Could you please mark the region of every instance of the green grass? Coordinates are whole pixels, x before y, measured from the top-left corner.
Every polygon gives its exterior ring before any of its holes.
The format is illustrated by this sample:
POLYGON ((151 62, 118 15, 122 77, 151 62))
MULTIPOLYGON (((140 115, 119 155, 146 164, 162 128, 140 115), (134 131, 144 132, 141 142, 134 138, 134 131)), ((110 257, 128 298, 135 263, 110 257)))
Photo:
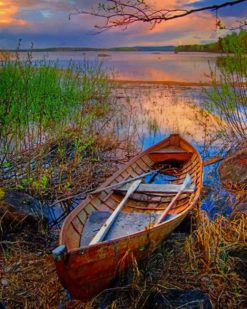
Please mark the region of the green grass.
POLYGON ((109 98, 112 87, 107 74, 103 71, 101 62, 89 63, 85 60, 81 65, 77 65, 71 61, 66 69, 61 69, 58 61, 49 61, 45 59, 38 61, 32 60, 32 53, 17 54, 3 54, 0 58, 0 158, 0 169, 14 169, 14 175, 10 181, 12 186, 22 189, 31 188, 36 191, 47 191, 53 174, 68 186, 71 181, 67 179, 69 167, 74 171, 86 156, 97 156, 95 148, 95 137, 108 120, 114 107, 109 98), (56 147, 54 164, 44 167, 44 161, 54 147, 56 147), (73 148, 73 158, 68 159, 68 148, 73 148))
POLYGON ((213 69, 211 70, 212 82, 212 88, 206 89, 207 101, 204 107, 213 114, 218 116, 219 136, 228 143, 240 145, 247 140, 247 94, 246 90, 247 80, 247 59, 245 54, 247 49, 246 30, 238 35, 234 33, 226 37, 222 42, 222 47, 225 54, 221 57, 217 59, 217 65, 219 69, 219 73, 217 77, 213 69))
MULTIPOLYGON (((92 119, 96 118, 99 111, 107 112, 107 100, 110 90, 108 79, 105 73, 102 72, 100 62, 94 67, 85 62, 82 66, 76 66, 71 62, 67 69, 63 70, 59 69, 59 63, 45 60, 37 62, 32 62, 32 56, 29 52, 25 60, 21 61, 18 54, 14 60, 7 56, 0 62, 0 112, 1 138, 12 137, 17 142, 25 137, 28 141, 30 145, 41 142, 46 133, 54 135, 62 128, 63 130, 70 125, 71 121, 81 129, 89 123, 92 119), (82 112, 87 108, 87 113, 82 112)), ((19 142, 17 150, 22 150, 23 144, 19 142)))

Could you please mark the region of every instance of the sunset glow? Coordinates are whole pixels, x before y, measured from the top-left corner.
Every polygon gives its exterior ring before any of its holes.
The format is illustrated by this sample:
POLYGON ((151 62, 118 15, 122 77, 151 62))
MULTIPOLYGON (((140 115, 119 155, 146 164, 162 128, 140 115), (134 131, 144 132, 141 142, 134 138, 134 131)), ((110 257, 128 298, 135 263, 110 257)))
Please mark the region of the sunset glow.
MULTIPOLYGON (((214 12, 210 12, 199 13, 170 21, 157 24, 154 28, 148 23, 139 23, 131 25, 123 32, 118 27, 95 36, 95 25, 103 24, 103 20, 95 17, 72 14, 70 19, 70 13, 75 13, 77 9, 90 10, 91 7, 100 1, 94 0, 87 0, 83 1, 79 0, 42 0, 38 1, 24 0, 0 0, 0 48, 12 48, 16 47, 17 42, 21 37, 23 46, 29 46, 32 40, 37 48, 52 47, 77 47, 81 46, 92 47, 110 47, 144 45, 169 45, 207 43, 216 40, 223 32, 216 32, 216 18, 214 12)), ((148 0, 147 3, 151 3, 154 8, 158 10, 179 8, 183 9, 211 4, 209 0, 192 1, 174 0, 165 1, 165 6, 163 0, 148 0)), ((231 23, 241 18, 244 19, 247 15, 245 3, 233 7, 225 8, 219 11, 219 16, 224 24, 231 23)))
POLYGON ((16 14, 18 13, 19 7, 11 1, 0 1, 0 29, 4 27, 5 26, 11 26, 15 25, 18 26, 22 26, 27 25, 27 22, 24 20, 20 19, 16 19, 16 14))

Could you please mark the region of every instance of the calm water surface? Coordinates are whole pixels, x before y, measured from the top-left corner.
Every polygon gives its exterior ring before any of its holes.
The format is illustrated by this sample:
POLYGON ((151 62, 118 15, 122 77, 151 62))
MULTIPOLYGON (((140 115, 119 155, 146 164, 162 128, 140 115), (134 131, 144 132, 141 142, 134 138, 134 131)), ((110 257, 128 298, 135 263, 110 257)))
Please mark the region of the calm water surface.
MULTIPOLYGON (((71 59, 79 64, 87 60, 93 63, 103 60, 103 67, 112 73, 114 79, 139 83, 128 83, 122 84, 114 90, 118 98, 116 103, 128 109, 128 116, 119 114, 118 118, 117 134, 124 136, 135 136, 140 146, 146 148, 161 140, 172 133, 179 133, 194 145, 205 159, 219 153, 220 149, 218 144, 210 144, 211 137, 217 130, 216 117, 206 114, 203 106, 206 98, 201 86, 195 87, 184 86, 172 84, 166 85, 165 82, 173 82, 179 84, 179 82, 192 83, 209 82, 210 68, 214 68, 218 55, 205 53, 182 53, 176 54, 169 52, 156 53, 146 52, 52 52, 48 53, 33 53, 34 60, 45 57, 50 60, 58 60, 61 67, 66 67, 71 59), (165 84, 154 84, 158 81, 165 84), (146 81, 153 82, 147 85, 146 81)), ((204 169, 204 183, 210 192, 202 202, 202 208, 208 211, 211 218, 218 212, 229 214, 231 210, 231 199, 228 193, 222 189, 217 172, 217 166, 213 165, 204 169)))
POLYGON ((85 60, 92 62, 99 61, 103 61, 103 67, 113 74, 114 79, 122 80, 141 81, 164 81, 187 82, 208 82, 210 73, 209 65, 214 69, 218 54, 206 53, 186 53, 162 52, 158 53, 152 52, 105 52, 39 52, 33 52, 33 59, 40 59, 44 57, 51 60, 58 60, 61 66, 66 67, 71 59, 77 63, 81 63, 85 60))
MULTIPOLYGON (((204 160, 219 154, 222 151, 220 142, 212 142, 212 139, 217 131, 217 118, 205 112, 204 105, 206 98, 204 90, 200 87, 169 86, 167 85, 147 84, 126 84, 117 90, 118 97, 123 105, 125 100, 131 112, 127 124, 123 122, 121 134, 125 136, 129 134, 136 135, 140 145, 145 149, 167 137, 172 133, 178 133, 192 143, 199 152, 204 160)), ((218 163, 204 168, 204 183, 208 193, 202 201, 202 208, 208 212, 212 219, 216 213, 222 213, 228 216, 231 211, 232 197, 228 192, 223 189, 217 171, 218 163)))

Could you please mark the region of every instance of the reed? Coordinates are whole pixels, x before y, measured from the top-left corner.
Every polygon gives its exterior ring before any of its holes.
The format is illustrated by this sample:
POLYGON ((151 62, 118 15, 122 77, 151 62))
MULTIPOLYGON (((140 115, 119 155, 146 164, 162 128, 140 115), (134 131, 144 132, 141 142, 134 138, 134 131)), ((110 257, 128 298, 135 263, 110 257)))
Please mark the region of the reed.
POLYGON ((194 276, 197 273, 199 286, 210 295, 211 299, 215 305, 219 305, 228 308, 237 308, 243 306, 246 300, 245 296, 246 276, 244 273, 244 259, 241 261, 238 256, 241 252, 243 256, 247 252, 246 229, 247 220, 244 214, 233 220, 230 220, 223 217, 219 216, 214 221, 210 221, 206 215, 202 214, 200 217, 200 224, 198 228, 185 243, 185 249, 186 255, 190 262, 186 269, 193 271, 194 276), (243 272, 237 269, 242 262, 242 268, 243 272))
POLYGON ((95 161, 99 159, 100 155, 98 150, 103 148, 97 135, 103 135, 112 116, 115 111, 114 102, 110 98, 112 86, 109 80, 109 76, 103 71, 101 62, 90 63, 85 61, 80 66, 71 61, 66 69, 61 69, 58 61, 49 61, 45 59, 38 61, 33 60, 32 52, 23 54, 17 51, 16 54, 3 54, 0 63, 0 154, 1 186, 23 190, 42 196, 50 193, 49 189, 53 186, 62 191, 72 187, 71 182, 76 169, 89 158, 95 161))
MULTIPOLYGON (((108 297, 112 302, 108 303, 109 308, 117 307, 132 308, 148 308, 148 302, 149 298, 156 294, 164 294, 171 289, 179 289, 196 288, 209 295, 210 300, 215 308, 244 308, 246 303, 245 288, 246 290, 246 254, 247 250, 246 233, 246 228, 247 220, 244 214, 233 220, 229 220, 224 217, 219 217, 214 221, 210 221, 202 211, 197 214, 197 227, 188 238, 185 234, 175 233, 155 252, 149 256, 149 258, 139 265, 137 271, 135 262, 131 263, 133 271, 129 274, 129 281, 126 282, 126 273, 125 280, 119 288, 110 289, 94 299, 90 306, 100 306, 108 297)), ((171 306, 167 300, 167 307, 171 306)), ((196 225, 196 217, 194 222, 196 225)))
POLYGON ((206 91, 207 99, 205 105, 206 109, 218 117, 218 137, 225 141, 232 146, 239 147, 241 143, 246 141, 247 137, 247 110, 246 106, 247 102, 246 81, 247 74, 246 51, 247 48, 245 36, 240 34, 241 35, 234 34, 228 37, 228 39, 222 42, 222 46, 224 54, 217 59, 217 67, 219 71, 217 75, 211 67, 212 87, 206 91))

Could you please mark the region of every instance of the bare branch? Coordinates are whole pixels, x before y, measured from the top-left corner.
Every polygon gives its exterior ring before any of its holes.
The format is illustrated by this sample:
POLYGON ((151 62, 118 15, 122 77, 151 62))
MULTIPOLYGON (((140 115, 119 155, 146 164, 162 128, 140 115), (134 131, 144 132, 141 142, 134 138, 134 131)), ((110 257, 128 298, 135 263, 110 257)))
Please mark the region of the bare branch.
POLYGON ((223 27, 223 29, 229 30, 231 31, 245 29, 243 28, 247 27, 247 21, 237 21, 238 25, 233 27, 227 28, 223 27))
MULTIPOLYGON (((157 10, 153 8, 144 1, 146 0, 105 0, 105 2, 100 2, 97 8, 92 10, 93 11, 76 10, 76 12, 70 15, 77 14, 81 14, 94 16, 103 18, 104 22, 102 26, 97 25, 96 28, 104 31, 110 28, 117 27, 123 27, 125 28, 129 25, 138 22, 147 22, 154 26, 158 23, 165 21, 172 20, 177 18, 181 18, 195 13, 206 11, 216 11, 224 7, 236 5, 240 3, 246 2, 247 0, 243 0, 227 1, 223 3, 219 4, 215 4, 207 6, 203 6, 198 8, 188 9, 165 9, 157 10)), ((245 27, 247 22, 241 22, 239 29, 245 27)))

